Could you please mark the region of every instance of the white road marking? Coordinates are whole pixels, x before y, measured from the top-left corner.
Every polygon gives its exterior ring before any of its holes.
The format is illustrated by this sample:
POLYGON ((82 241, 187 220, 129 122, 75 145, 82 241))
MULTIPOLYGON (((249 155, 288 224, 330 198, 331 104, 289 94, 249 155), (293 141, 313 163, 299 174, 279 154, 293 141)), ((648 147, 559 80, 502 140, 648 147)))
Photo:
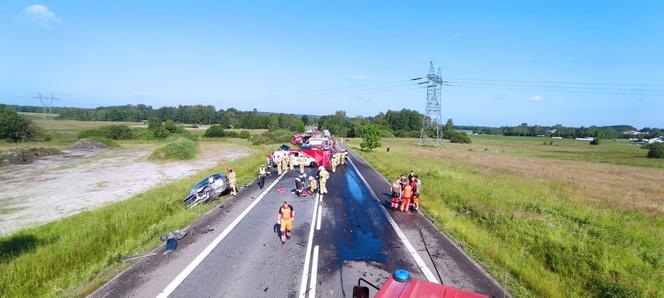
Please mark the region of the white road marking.
MULTIPOLYGON (((316 216, 318 209, 318 204, 319 200, 315 200, 315 205, 313 211, 313 215, 311 220, 310 231, 306 249, 305 259, 303 269, 301 284, 299 292, 299 297, 304 298, 306 295, 307 287, 307 283, 309 275, 309 265, 311 254, 312 245, 314 233, 316 216)), ((323 197, 319 193, 317 196, 323 197)))
POLYGON ((416 250, 408 240, 403 232, 384 207, 383 208, 382 203, 371 187, 355 165, 351 159, 350 163, 354 168, 356 172, 367 188, 375 200, 379 201, 381 203, 381 207, 380 209, 384 214, 400 239, 404 244, 404 245, 415 261, 417 265, 429 282, 440 283, 421 257, 419 255, 416 250))
POLYGON ((316 230, 320 230, 321 226, 322 212, 322 206, 323 205, 319 206, 318 213, 317 217, 316 230))
POLYGON ((186 278, 212 251, 239 223, 265 196, 277 183, 286 173, 283 173, 248 206, 223 232, 216 238, 181 272, 176 276, 174 280, 169 283, 167 287, 162 290, 157 296, 159 298, 164 298, 169 296, 186 278))
POLYGON ((318 262, 319 254, 319 247, 317 244, 314 248, 313 253, 312 263, 311 278, 309 286, 309 298, 315 298, 316 291, 317 275, 318 262))

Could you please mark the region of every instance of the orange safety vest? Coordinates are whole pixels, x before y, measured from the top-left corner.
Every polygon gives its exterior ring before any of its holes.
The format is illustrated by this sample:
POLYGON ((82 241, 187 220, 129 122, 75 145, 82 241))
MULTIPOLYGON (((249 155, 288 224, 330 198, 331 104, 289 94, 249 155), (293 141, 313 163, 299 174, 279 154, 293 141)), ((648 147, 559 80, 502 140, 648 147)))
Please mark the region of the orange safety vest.
POLYGON ((403 192, 403 196, 404 198, 408 198, 412 197, 412 187, 410 185, 406 185, 404 188, 403 192))
POLYGON ((292 215, 293 208, 289 205, 288 207, 284 207, 282 206, 279 211, 280 215, 281 215, 281 219, 285 219, 286 220, 291 219, 292 215))

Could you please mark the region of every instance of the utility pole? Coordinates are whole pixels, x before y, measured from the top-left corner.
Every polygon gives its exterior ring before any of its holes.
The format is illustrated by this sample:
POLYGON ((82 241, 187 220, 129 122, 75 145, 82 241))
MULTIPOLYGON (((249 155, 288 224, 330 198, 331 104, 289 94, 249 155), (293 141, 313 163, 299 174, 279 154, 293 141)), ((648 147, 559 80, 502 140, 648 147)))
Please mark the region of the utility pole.
POLYGON ((428 79, 427 86, 425 113, 419 142, 419 146, 426 145, 438 146, 442 145, 442 138, 441 123, 442 119, 441 112, 442 111, 441 104, 442 99, 441 94, 442 87, 444 83, 441 76, 441 71, 439 67, 436 74, 432 61, 430 65, 429 74, 425 77, 428 79))
POLYGON ((48 110, 48 115, 52 115, 52 105, 54 101, 58 100, 60 100, 52 95, 50 97, 42 96, 41 92, 33 99, 39 99, 40 103, 42 104, 43 110, 43 118, 46 119, 47 117, 47 112, 48 110))

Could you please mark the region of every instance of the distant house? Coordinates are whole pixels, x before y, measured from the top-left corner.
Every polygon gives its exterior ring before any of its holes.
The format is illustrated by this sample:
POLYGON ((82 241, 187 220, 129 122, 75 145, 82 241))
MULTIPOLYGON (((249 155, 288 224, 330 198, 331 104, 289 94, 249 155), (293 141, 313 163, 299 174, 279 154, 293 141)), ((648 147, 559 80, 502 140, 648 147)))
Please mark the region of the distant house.
POLYGON ((648 144, 659 143, 664 143, 664 136, 660 136, 655 138, 649 139, 647 141, 648 144))
POLYGON ((552 137, 552 139, 562 139, 562 137, 558 137, 560 136, 556 137, 552 137))
POLYGON ((594 139, 594 137, 584 137, 582 138, 576 138, 576 140, 583 141, 593 141, 594 139))
POLYGON ((631 131, 626 131, 625 130, 624 135, 635 136, 641 136, 649 134, 646 132, 641 132, 633 130, 629 130, 631 131))

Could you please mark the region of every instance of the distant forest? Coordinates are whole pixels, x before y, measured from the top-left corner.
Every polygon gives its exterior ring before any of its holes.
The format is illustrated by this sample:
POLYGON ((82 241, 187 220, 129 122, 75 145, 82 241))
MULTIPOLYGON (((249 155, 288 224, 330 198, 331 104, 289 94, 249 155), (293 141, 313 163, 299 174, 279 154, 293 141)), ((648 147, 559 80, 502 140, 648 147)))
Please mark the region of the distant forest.
MULTIPOLYGON (((397 111, 388 110, 371 117, 348 117, 343 110, 331 115, 318 116, 260 112, 256 110, 250 111, 240 111, 233 108, 216 110, 213 105, 181 105, 177 107, 163 107, 156 109, 146 105, 131 105, 87 108, 54 107, 53 111, 61 119, 89 121, 122 121, 139 122, 157 118, 163 121, 170 119, 178 123, 193 124, 218 124, 225 128, 268 129, 288 129, 294 131, 302 131, 305 125, 317 124, 321 128, 329 129, 335 135, 350 137, 357 137, 362 135, 363 128, 368 124, 375 124, 379 129, 383 137, 418 137, 425 116, 414 110, 404 109, 397 111)), ((568 127, 560 125, 548 126, 529 125, 525 122, 518 126, 487 127, 483 126, 455 126, 450 118, 442 128, 444 132, 451 129, 470 131, 474 133, 513 136, 553 136, 566 138, 587 137, 595 137, 603 139, 626 138, 635 136, 623 134, 627 131, 638 131, 644 133, 640 136, 644 138, 664 135, 664 130, 657 128, 644 128, 640 130, 628 125, 577 127, 568 127)), ((20 112, 42 112, 42 107, 32 106, 10 106, 20 112)))

